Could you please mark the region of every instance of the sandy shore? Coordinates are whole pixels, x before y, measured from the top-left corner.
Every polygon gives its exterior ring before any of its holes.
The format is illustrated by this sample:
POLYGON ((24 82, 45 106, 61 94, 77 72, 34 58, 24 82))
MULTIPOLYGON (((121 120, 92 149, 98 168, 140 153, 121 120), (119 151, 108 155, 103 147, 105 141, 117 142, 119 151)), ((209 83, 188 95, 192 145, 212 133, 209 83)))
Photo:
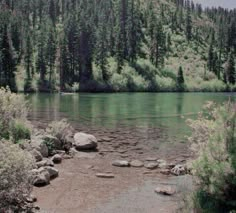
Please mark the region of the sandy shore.
POLYGON ((183 192, 190 185, 185 177, 180 177, 176 178, 162 175, 158 169, 154 170, 149 170, 145 168, 122 168, 111 166, 112 161, 117 160, 133 160, 137 159, 144 162, 148 158, 154 158, 163 159, 170 163, 185 163, 189 157, 187 144, 178 142, 170 143, 163 143, 163 138, 165 138, 165 131, 159 128, 138 129, 121 127, 116 129, 98 129, 92 128, 88 131, 87 127, 76 127, 76 131, 82 131, 96 135, 99 142, 98 152, 84 153, 77 153, 73 159, 63 160, 62 164, 56 166, 60 172, 59 177, 52 181, 50 185, 42 188, 34 188, 34 193, 38 199, 37 205, 41 206, 41 212, 56 213, 108 213, 112 212, 119 213, 138 213, 175 212, 179 205, 181 198, 181 193, 168 197, 159 195, 154 192, 156 185, 164 183, 177 186, 179 192, 183 192), (97 178, 96 173, 111 173, 116 176, 111 179, 97 178))

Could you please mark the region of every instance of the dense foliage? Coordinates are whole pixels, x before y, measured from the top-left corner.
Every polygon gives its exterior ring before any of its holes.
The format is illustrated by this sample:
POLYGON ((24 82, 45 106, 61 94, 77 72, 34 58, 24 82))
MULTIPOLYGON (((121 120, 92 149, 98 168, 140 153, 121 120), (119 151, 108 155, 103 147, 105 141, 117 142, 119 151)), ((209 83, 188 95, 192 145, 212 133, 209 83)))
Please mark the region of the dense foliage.
POLYGON ((191 121, 190 124, 193 133, 190 139, 192 144, 192 148, 197 157, 193 164, 193 173, 197 178, 197 184, 198 188, 195 196, 195 208, 201 209, 205 212, 228 212, 231 210, 236 210, 236 107, 235 103, 230 103, 230 102, 217 107, 212 103, 208 103, 205 108, 205 111, 199 115, 199 118, 195 121, 191 121))
POLYGON ((30 126, 27 121, 28 107, 27 103, 24 99, 24 97, 13 93, 11 93, 9 89, 2 89, 4 88, 0 89, 0 139, 2 138, 7 139, 11 138, 14 142, 19 142, 19 140, 24 139, 29 139, 30 137, 30 126))
POLYGON ((168 91, 179 90, 176 79, 179 66, 182 65, 186 83, 186 90, 224 90, 235 84, 235 66, 234 62, 236 51, 236 11, 219 8, 207 8, 204 12, 200 4, 195 4, 187 0, 105 0, 101 1, 87 0, 22 0, 18 1, 10 0, 0 0, 0 86, 8 86, 14 91, 18 89, 30 92, 37 90, 42 91, 60 90, 65 91, 105 91, 109 90, 118 91, 168 91), (170 69, 171 75, 163 75, 163 69, 170 69), (227 88, 224 84, 230 84, 227 88))
POLYGON ((23 96, 12 93, 7 89, 0 89, 0 212, 22 212, 25 202, 26 196, 28 196, 32 189, 32 186, 30 180, 30 172, 34 165, 34 161, 31 155, 27 151, 23 151, 17 143, 20 143, 21 140, 30 139, 31 132, 28 124, 27 119, 28 108, 23 96))
POLYGON ((31 174, 30 172, 34 165, 34 161, 31 155, 27 152, 20 149, 18 145, 16 145, 11 142, 3 140, 0 140, 0 188, 0 212, 23 212, 24 210, 23 208, 25 200, 25 196, 29 195, 32 190, 32 186, 30 180, 31 174))

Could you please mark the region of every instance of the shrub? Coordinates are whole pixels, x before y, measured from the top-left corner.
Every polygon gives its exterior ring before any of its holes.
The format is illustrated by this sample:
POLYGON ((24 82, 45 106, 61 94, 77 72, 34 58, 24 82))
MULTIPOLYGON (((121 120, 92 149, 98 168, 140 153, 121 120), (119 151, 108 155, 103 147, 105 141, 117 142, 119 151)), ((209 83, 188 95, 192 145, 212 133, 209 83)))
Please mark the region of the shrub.
POLYGON ((28 194, 29 195, 32 189, 30 172, 34 165, 34 162, 31 155, 27 152, 20 149, 18 145, 16 145, 11 142, 4 141, 0 141, 0 189, 0 212, 23 212, 22 208, 24 204, 25 198, 28 194))
POLYGON ((116 73, 114 73, 111 77, 110 81, 109 81, 115 91, 126 91, 127 89, 127 84, 128 82, 126 78, 120 74, 116 73))
POLYGON ((230 102, 222 105, 223 106, 215 106, 215 104, 209 102, 204 109, 205 111, 201 113, 196 121, 189 121, 190 126, 192 129, 192 135, 189 139, 192 145, 192 149, 196 155, 196 159, 193 163, 193 173, 197 179, 198 190, 195 194, 195 206, 206 212, 226 212, 236 209, 236 105, 230 102))
POLYGON ((14 143, 18 143, 20 140, 25 139, 30 139, 31 137, 31 132, 29 126, 26 125, 26 121, 16 120, 14 120, 11 125, 10 128, 10 136, 11 136, 14 143))
POLYGON ((47 125, 49 126, 46 128, 46 132, 52 136, 57 138, 61 141, 64 141, 66 136, 70 133, 71 133, 72 129, 71 125, 68 123, 66 119, 63 119, 59 121, 54 121, 47 125))
POLYGON ((22 121, 26 121, 27 116, 28 112, 28 105, 24 98, 24 96, 12 93, 11 93, 9 89, 0 88, 0 138, 8 138, 10 134, 9 135, 9 130, 12 122, 13 120, 18 119, 22 121))

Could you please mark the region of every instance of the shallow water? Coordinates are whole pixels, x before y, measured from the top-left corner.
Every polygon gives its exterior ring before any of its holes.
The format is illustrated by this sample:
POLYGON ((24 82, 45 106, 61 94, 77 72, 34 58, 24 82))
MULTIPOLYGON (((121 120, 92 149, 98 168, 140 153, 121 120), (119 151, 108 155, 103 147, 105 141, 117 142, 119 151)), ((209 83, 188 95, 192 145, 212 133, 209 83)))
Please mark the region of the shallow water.
POLYGON ((137 128, 146 131, 154 127, 162 128, 171 141, 175 137, 179 140, 183 140, 184 136, 190 132, 186 124, 186 119, 196 117, 196 115, 201 109, 203 105, 206 101, 213 101, 221 103, 230 99, 236 100, 236 93, 149 93, 129 93, 107 94, 90 94, 84 93, 80 94, 39 94, 29 95, 28 98, 32 107, 32 111, 29 117, 33 120, 47 122, 54 120, 58 120, 62 118, 66 118, 75 125, 81 125, 97 129, 101 128, 116 129, 122 127, 137 128))

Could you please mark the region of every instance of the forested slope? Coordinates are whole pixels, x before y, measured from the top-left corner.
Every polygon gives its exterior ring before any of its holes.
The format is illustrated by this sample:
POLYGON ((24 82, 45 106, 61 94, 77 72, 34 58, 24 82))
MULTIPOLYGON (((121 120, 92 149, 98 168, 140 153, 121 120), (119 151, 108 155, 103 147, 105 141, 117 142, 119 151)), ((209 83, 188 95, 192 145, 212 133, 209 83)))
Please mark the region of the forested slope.
POLYGON ((0 86, 8 85, 13 90, 30 92, 37 91, 182 91, 218 91, 235 90, 235 82, 236 78, 235 67, 236 41, 236 10, 229 10, 221 8, 208 8, 203 11, 201 5, 185 0, 66 0, 0 0, 0 86))

